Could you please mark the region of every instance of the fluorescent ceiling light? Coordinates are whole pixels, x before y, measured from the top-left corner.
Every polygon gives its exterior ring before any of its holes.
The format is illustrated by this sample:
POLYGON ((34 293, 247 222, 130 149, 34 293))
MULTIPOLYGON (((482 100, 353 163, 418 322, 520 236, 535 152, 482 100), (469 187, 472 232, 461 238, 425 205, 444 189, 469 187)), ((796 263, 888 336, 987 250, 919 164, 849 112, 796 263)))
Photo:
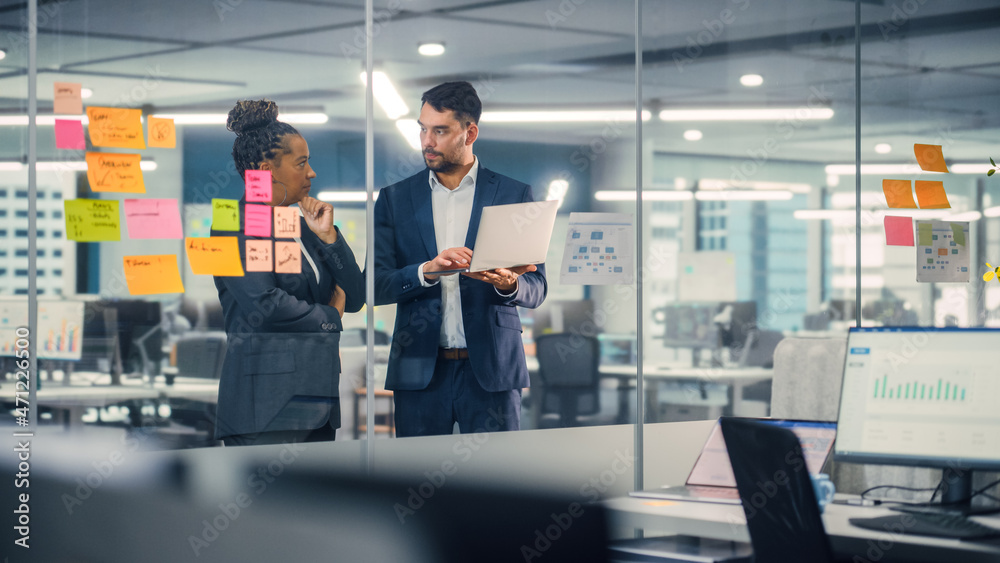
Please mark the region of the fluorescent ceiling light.
POLYGON ((827 174, 826 179, 826 183, 828 187, 837 187, 840 183, 840 176, 836 174, 827 174))
POLYGON ((83 87, 85 88, 81 88, 81 98, 84 99, 88 99, 92 97, 93 95, 93 90, 89 88, 83 87))
MULTIPOLYGON (((229 114, 221 113, 166 114, 153 114, 153 117, 168 119, 172 119, 176 125, 225 125, 229 114)), ((305 124, 323 124, 328 122, 329 118, 326 114, 320 113, 280 113, 277 120, 290 124, 304 125, 305 124)))
POLYGON ((445 45, 441 42, 430 42, 426 43, 422 43, 418 44, 418 53, 423 56, 433 57, 442 55, 445 51, 445 45))
POLYGON ((758 74, 745 74, 740 77, 740 82, 743 86, 750 87, 755 87, 759 86, 763 84, 763 77, 758 74))
POLYGON ((993 167, 986 163, 982 164, 968 163, 955 163, 948 166, 949 170, 953 173, 960 174, 981 174, 985 175, 993 167))
MULTIPOLYGON (((906 175, 929 174, 942 174, 937 172, 924 171, 915 163, 897 164, 861 164, 861 175, 906 175)), ((981 164, 975 163, 953 163, 948 165, 949 172, 956 174, 984 174, 992 168, 988 163, 981 164)), ((855 168, 854 164, 834 164, 825 166, 825 172, 829 174, 846 175, 855 175, 855 168)))
POLYGON ((968 212, 963 212, 949 215, 945 215, 941 220, 948 221, 976 221, 982 218, 983 214, 978 211, 966 211, 968 212))
POLYGON ((725 190, 740 189, 765 190, 786 190, 795 193, 809 193, 811 189, 810 184, 770 181, 743 181, 743 182, 721 179, 705 178, 698 181, 699 190, 725 190))
POLYGON ((892 150, 892 146, 887 143, 877 143, 874 148, 875 152, 879 154, 889 154, 892 150))
POLYGON ((851 210, 814 209, 813 209, 806 209, 802 210, 794 210, 793 217, 800 220, 851 220, 856 218, 855 212, 851 210))
POLYGON ((420 129, 420 125, 415 119, 398 119, 396 122, 396 126, 408 144, 415 150, 421 150, 420 129))
POLYGON ((23 170, 25 166, 18 162, 0 162, 0 171, 7 172, 19 172, 23 170))
MULTIPOLYGON (((581 122, 623 122, 634 121, 636 116, 636 110, 584 110, 542 111, 498 111, 482 112, 481 122, 502 123, 515 123, 519 122, 528 123, 581 122)), ((642 121, 648 121, 651 117, 651 113, 647 110, 642 110, 642 121)))
MULTIPOLYGON (((85 126, 90 122, 86 115, 79 116, 69 115, 36 115, 36 125, 54 126, 56 119, 64 120, 80 120, 85 126)), ((27 115, 0 115, 0 126, 27 126, 29 122, 27 115)))
MULTIPOLYGON (((38 161, 35 168, 39 171, 87 171, 87 165, 85 161, 38 161)), ((155 171, 158 167, 156 161, 146 160, 140 161, 140 169, 144 171, 155 171)))
POLYGON ((2 60, 6 58, 6 51, 1 49, 0 50, 0 60, 2 60))
POLYGON ((766 121, 789 120, 793 121, 810 120, 823 120, 832 118, 835 112, 829 108, 811 108, 803 106, 796 108, 747 108, 713 109, 709 108, 697 109, 669 109, 660 111, 659 117, 662 121, 673 122, 696 121, 766 121))
POLYGON ((683 136, 685 140, 692 141, 697 141, 703 139, 703 134, 700 130, 694 129, 684 131, 683 136))
MULTIPOLYGON (((327 190, 319 192, 317 199, 327 202, 365 202, 367 199, 367 192, 355 190, 327 190)), ((376 190, 373 194, 374 199, 378 199, 379 191, 376 190)))
POLYGON ((991 218, 1000 217, 1000 206, 996 206, 985 209, 982 213, 984 217, 991 218))
MULTIPOLYGON (((390 119, 397 119, 409 113, 409 108, 398 93, 388 76, 383 71, 373 71, 373 96, 385 112, 390 119)), ((362 72, 360 76, 363 84, 367 85, 367 76, 366 72, 362 72)))
MULTIPOLYGON (((688 191, 650 190, 643 190, 642 195, 642 201, 690 201, 693 197, 693 193, 688 191)), ((595 200, 600 201, 635 201, 635 191, 621 190, 600 190, 594 193, 595 200)))
POLYGON ((700 190, 695 193, 695 198, 700 201, 768 201, 787 200, 792 199, 793 195, 791 191, 784 190, 762 191, 736 190, 702 191, 700 190))

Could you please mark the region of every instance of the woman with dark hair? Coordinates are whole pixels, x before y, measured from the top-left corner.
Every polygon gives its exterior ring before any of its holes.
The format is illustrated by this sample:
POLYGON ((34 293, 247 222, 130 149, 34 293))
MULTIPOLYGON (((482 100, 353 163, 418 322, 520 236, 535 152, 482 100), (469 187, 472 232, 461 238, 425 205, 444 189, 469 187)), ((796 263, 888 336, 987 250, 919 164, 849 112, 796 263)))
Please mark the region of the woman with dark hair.
MULTIPOLYGON (((236 134, 232 155, 238 172, 244 178, 246 170, 270 170, 272 183, 271 207, 299 205, 301 237, 295 239, 302 253, 301 273, 247 272, 241 277, 215 277, 227 333, 227 350, 219 388, 216 434, 227 445, 241 445, 332 440, 340 424, 339 385, 339 340, 343 313, 359 311, 364 303, 363 275, 347 242, 333 223, 334 207, 308 196, 315 173, 310 166, 308 144, 295 128, 278 120, 278 107, 273 101, 239 101, 228 115, 227 128, 236 134)), ((237 235, 241 256, 245 265, 247 241, 272 239, 245 235, 245 197, 239 201, 240 230, 237 235)), ((213 236, 232 236, 233 232, 212 230, 213 236)))

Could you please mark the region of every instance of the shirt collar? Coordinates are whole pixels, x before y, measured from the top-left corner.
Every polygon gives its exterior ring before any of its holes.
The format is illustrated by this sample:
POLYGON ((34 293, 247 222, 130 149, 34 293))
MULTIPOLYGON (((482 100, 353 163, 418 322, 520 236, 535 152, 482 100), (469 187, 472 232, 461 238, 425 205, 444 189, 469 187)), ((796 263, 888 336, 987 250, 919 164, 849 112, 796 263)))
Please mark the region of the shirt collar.
POLYGON ((437 188, 446 190, 447 191, 456 191, 462 189, 465 185, 474 186, 477 184, 479 164, 478 157, 474 155, 474 162, 472 167, 465 177, 461 181, 458 187, 454 190, 449 190, 441 184, 433 170, 429 170, 429 185, 432 190, 437 188))

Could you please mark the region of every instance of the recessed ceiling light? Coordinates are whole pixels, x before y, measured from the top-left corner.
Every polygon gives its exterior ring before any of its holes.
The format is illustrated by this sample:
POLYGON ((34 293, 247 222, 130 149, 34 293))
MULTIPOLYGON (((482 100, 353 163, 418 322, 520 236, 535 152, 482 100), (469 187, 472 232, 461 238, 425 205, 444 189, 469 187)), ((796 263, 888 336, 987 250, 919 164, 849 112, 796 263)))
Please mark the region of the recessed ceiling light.
POLYGON ((763 84, 763 77, 758 74, 745 74, 740 77, 740 82, 743 86, 750 87, 755 87, 759 86, 763 84))
POLYGON ((879 154, 889 154, 892 150, 892 146, 887 143, 877 143, 874 148, 875 152, 879 154))
POLYGON ((697 141, 702 139, 703 135, 700 130, 693 129, 684 131, 683 136, 685 140, 692 141, 697 141))
POLYGON ((93 95, 93 91, 89 88, 81 88, 81 98, 86 99, 90 99, 93 95))
POLYGON ((2 49, 0 49, 0 60, 3 60, 5 57, 6 59, 6 51, 2 49))
POLYGON ((445 47, 444 43, 438 42, 430 42, 426 43, 422 43, 418 44, 418 53, 424 56, 441 56, 445 51, 445 47))

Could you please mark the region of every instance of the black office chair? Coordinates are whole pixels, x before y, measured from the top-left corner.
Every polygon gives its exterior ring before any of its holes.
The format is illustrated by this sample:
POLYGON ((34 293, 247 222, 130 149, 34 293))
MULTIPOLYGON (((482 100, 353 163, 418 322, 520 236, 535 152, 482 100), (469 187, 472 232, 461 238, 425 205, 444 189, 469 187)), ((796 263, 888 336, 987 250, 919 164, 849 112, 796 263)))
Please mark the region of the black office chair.
POLYGON ((536 337, 536 354, 539 365, 540 387, 534 391, 540 396, 536 407, 543 417, 547 414, 557 414, 559 427, 578 426, 582 415, 592 415, 599 412, 599 370, 600 345, 597 338, 568 333, 557 333, 536 337))
POLYGON ((720 423, 743 505, 756 563, 821 563, 833 561, 832 550, 823 524, 819 507, 798 439, 792 431, 776 426, 735 418, 723 417, 720 423))

